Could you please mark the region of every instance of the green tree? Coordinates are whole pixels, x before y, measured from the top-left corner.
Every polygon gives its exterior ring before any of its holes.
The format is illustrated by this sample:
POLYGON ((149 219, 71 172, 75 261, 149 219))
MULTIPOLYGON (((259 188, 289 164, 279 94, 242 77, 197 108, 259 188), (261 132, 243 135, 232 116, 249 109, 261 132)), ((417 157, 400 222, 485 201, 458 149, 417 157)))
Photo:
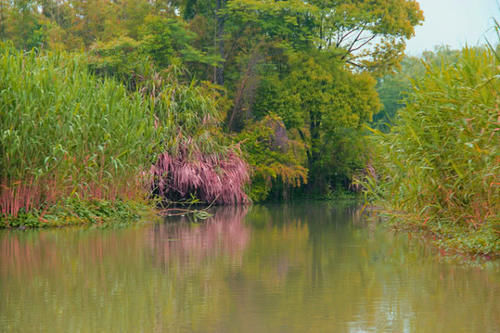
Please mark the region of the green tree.
POLYGON ((373 125, 386 132, 388 131, 399 109, 405 106, 404 100, 411 87, 411 80, 420 77, 425 73, 425 67, 420 58, 406 56, 401 63, 401 67, 393 72, 394 73, 387 74, 377 79, 377 91, 383 106, 381 111, 373 116, 373 125))
POLYGON ((141 35, 141 41, 143 52, 150 56, 151 58, 159 68, 165 68, 172 64, 179 65, 183 63, 203 63, 213 65, 217 63, 218 57, 207 55, 201 51, 194 48, 190 43, 196 35, 185 28, 185 23, 176 18, 167 18, 159 16, 147 16, 144 25, 141 35))
POLYGON ((377 128, 386 132, 390 130, 390 125, 393 123, 398 111, 406 105, 406 98, 411 88, 412 83, 420 80, 426 75, 426 66, 450 66, 456 64, 459 58, 460 51, 451 49, 446 46, 436 46, 433 51, 426 51, 419 57, 406 56, 401 63, 399 67, 391 73, 378 78, 377 83, 377 89, 383 106, 382 111, 374 116, 373 122, 377 128))
POLYGON ((306 2, 298 0, 282 1, 264 1, 233 0, 227 2, 224 11, 226 17, 225 44, 224 63, 225 86, 233 93, 234 103, 228 117, 228 127, 232 130, 240 131, 246 122, 251 124, 253 119, 260 119, 271 112, 278 114, 284 122, 288 130, 295 129, 301 133, 301 139, 307 148, 307 166, 309 170, 309 187, 323 193, 329 181, 336 183, 346 175, 352 175, 352 169, 362 167, 362 159, 345 152, 358 150, 362 143, 353 139, 362 123, 371 120, 371 115, 379 110, 379 103, 374 88, 374 81, 366 72, 381 75, 396 67, 403 55, 404 40, 414 35, 414 26, 422 22, 423 16, 417 2, 402 0, 376 2, 368 1, 316 1, 306 2), (347 157, 350 162, 342 163, 332 157, 333 153, 347 157))
POLYGON ((316 31, 320 44, 318 48, 331 48, 342 49, 341 58, 353 66, 383 73, 393 68, 402 60, 406 40, 414 35, 414 27, 423 21, 423 14, 417 1, 411 0, 382 0, 378 1, 364 0, 349 0, 345 1, 323 0, 314 0, 311 2, 319 8, 318 20, 316 31))
POLYGON ((17 0, 10 3, 10 8, 7 9, 4 2, 2 2, 2 28, 4 36, 14 42, 15 46, 22 49, 29 50, 32 48, 40 48, 43 44, 45 40, 45 37, 40 18, 36 10, 37 2, 32 0, 17 0))
POLYGON ((309 171, 309 186, 316 191, 323 192, 332 174, 339 171, 336 165, 332 165, 334 148, 338 142, 337 138, 344 129, 358 130, 364 122, 370 121, 373 113, 380 108, 378 97, 375 90, 375 80, 367 73, 353 73, 342 67, 334 55, 323 52, 314 56, 300 56, 293 60, 294 64, 291 72, 284 82, 284 88, 286 95, 278 108, 277 114, 292 115, 293 122, 289 122, 289 126, 295 125, 307 147, 307 164, 309 171))

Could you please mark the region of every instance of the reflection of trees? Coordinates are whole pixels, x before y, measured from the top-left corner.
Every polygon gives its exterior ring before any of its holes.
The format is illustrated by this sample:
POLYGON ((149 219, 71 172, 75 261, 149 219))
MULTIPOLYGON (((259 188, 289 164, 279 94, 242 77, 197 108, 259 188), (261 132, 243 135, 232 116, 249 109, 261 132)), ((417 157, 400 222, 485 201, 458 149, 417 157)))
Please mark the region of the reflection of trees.
POLYGON ((97 266, 110 261, 117 263, 125 261, 128 254, 132 252, 136 253, 140 250, 142 242, 134 228, 115 231, 103 230, 67 229, 61 230, 25 231, 26 232, 5 231, 0 234, 0 278, 10 278, 21 279, 33 278, 41 274, 56 274, 57 270, 69 262, 97 266), (123 248, 122 243, 128 243, 127 247, 123 248))
POLYGON ((370 224, 368 229, 356 209, 323 204, 256 206, 245 208, 218 208, 211 219, 193 224, 186 217, 160 224, 117 230, 59 230, 19 233, 0 233, 0 331, 9 331, 5 325, 10 322, 20 331, 38 331, 44 326, 54 332, 76 331, 171 332, 181 331, 254 332, 280 331, 293 332, 357 332, 361 331, 418 332, 492 332, 500 325, 499 271, 473 270, 442 264, 427 252, 428 248, 370 224))
POLYGON ((240 207, 229 206, 217 208, 213 216, 204 221, 197 223, 191 223, 188 217, 170 218, 167 223, 155 225, 149 233, 149 242, 153 249, 153 256, 155 261, 167 266, 171 264, 186 265, 199 265, 202 260, 210 260, 218 256, 229 256, 235 261, 241 263, 241 256, 250 238, 250 229, 242 222, 248 210, 246 206, 240 207))
POLYGON ((242 255, 250 237, 250 231, 243 221, 247 209, 243 207, 237 208, 224 207, 217 210, 213 217, 195 224, 184 218, 159 224, 115 230, 53 230, 36 232, 0 234, 0 293, 5 301, 0 304, 0 331, 10 322, 21 331, 35 331, 40 325, 54 332, 70 330, 88 332, 104 331, 149 332, 178 331, 182 326, 188 331, 205 331, 205 321, 215 321, 222 316, 223 310, 230 302, 225 277, 228 272, 241 266, 242 255))
MULTIPOLYGON (((494 331, 498 324, 499 303, 494 301, 500 293, 499 275, 490 271, 473 271, 443 264, 429 252, 429 248, 376 226, 365 222, 355 207, 339 207, 327 205, 297 204, 286 206, 253 207, 246 219, 254 225, 252 240, 246 252, 239 279, 232 282, 234 308, 259 315, 244 323, 252 326, 242 331, 265 331, 272 327, 285 331, 344 332, 377 331, 400 332, 457 332, 463 330, 483 332, 494 331)), ((242 330, 241 321, 228 330, 242 330)), ((245 315, 234 310, 233 316, 241 319, 245 315)))

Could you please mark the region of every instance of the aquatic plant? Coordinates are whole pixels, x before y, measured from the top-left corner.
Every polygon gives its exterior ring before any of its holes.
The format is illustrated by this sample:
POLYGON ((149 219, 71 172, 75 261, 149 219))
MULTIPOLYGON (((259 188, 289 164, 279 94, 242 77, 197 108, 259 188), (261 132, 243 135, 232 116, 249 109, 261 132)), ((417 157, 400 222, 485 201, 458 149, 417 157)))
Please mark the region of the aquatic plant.
POLYGON ((128 199, 144 196, 145 188, 140 176, 142 171, 150 165, 157 141, 153 113, 139 94, 129 94, 123 86, 112 80, 98 80, 87 71, 85 63, 81 57, 62 53, 50 53, 20 52, 2 43, 0 52, 0 216, 17 216, 20 211, 27 212, 34 209, 45 209, 63 198, 72 197, 83 199, 128 199))
POLYGON ((40 228, 59 227, 73 225, 91 225, 98 226, 102 228, 113 226, 114 227, 122 227, 146 218, 150 220, 156 216, 156 212, 148 201, 132 200, 125 201, 118 199, 111 200, 99 199, 92 199, 88 200, 75 197, 64 197, 59 200, 57 205, 47 206, 41 209, 32 209, 29 211, 22 210, 18 212, 17 216, 4 216, 0 221, 0 228, 40 228))
POLYGON ((478 48, 466 48, 461 51, 456 64, 427 65, 426 76, 414 84, 414 88, 390 133, 386 134, 376 131, 374 138, 377 151, 374 165, 378 176, 367 177, 364 184, 368 192, 387 208, 391 216, 399 217, 395 222, 399 225, 410 225, 427 230, 442 238, 442 244, 466 252, 489 254, 500 252, 500 158, 499 132, 500 122, 500 63, 491 50, 478 48))

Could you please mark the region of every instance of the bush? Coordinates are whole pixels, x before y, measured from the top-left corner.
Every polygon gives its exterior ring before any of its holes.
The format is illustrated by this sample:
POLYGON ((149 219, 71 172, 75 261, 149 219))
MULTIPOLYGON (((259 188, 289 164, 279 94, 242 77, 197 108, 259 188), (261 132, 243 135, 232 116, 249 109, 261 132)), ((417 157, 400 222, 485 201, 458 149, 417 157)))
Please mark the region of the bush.
POLYGON ((189 85, 179 82, 178 78, 181 73, 176 73, 176 68, 173 66, 157 76, 157 80, 143 86, 141 90, 145 96, 149 96, 150 103, 154 109, 159 124, 158 131, 162 138, 161 146, 162 152, 150 170, 153 178, 152 187, 153 193, 159 195, 167 203, 191 202, 195 199, 207 204, 234 204, 245 203, 249 201, 245 191, 245 187, 249 181, 248 166, 241 156, 238 145, 232 145, 229 137, 222 132, 221 127, 222 114, 216 99, 218 95, 217 91, 207 83, 200 84, 193 80, 189 85))

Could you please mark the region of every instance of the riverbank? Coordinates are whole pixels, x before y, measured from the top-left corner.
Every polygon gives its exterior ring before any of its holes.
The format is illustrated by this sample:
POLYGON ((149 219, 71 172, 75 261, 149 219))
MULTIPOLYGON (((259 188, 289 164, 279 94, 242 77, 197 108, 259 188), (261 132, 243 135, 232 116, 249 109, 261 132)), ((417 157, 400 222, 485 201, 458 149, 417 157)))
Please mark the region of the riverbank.
POLYGON ((412 235, 420 235, 429 241, 434 247, 438 249, 441 255, 449 257, 459 257, 467 261, 474 260, 479 258, 488 260, 492 260, 500 258, 500 237, 498 237, 500 230, 498 221, 492 220, 480 226, 468 226, 456 225, 444 220, 422 220, 422 216, 409 214, 402 212, 392 212, 381 207, 377 207, 369 209, 377 216, 382 217, 384 223, 392 230, 406 232, 412 235))
POLYGON ((456 54, 455 62, 445 62, 440 65, 427 63, 425 75, 415 82, 405 102, 406 106, 399 113, 390 131, 386 133, 373 129, 373 169, 359 183, 365 189, 367 197, 371 202, 384 208, 384 213, 397 228, 415 230, 430 234, 434 242, 445 252, 476 256, 498 256, 500 251, 500 228, 499 133, 500 71, 498 54, 486 48, 465 48, 456 54))
POLYGON ((90 200, 66 199, 53 206, 45 208, 31 210, 27 212, 21 210, 16 217, 12 216, 8 216, 0 218, 0 228, 10 229, 45 228, 84 225, 104 225, 114 223, 132 223, 146 218, 150 218, 158 216, 153 206, 146 201, 128 200, 129 201, 117 200, 113 201, 105 200, 90 200))

